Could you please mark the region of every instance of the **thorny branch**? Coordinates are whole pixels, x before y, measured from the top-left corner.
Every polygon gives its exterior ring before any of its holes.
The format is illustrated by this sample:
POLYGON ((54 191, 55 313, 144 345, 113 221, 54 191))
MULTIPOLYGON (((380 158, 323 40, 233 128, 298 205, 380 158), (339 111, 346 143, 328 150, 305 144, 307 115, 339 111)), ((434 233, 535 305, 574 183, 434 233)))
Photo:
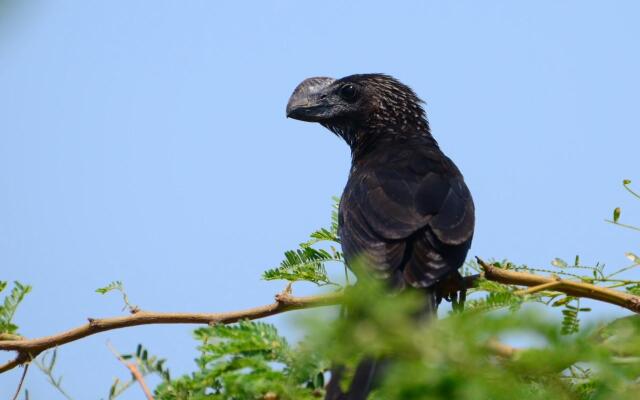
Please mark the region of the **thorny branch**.
POLYGON ((533 289, 522 291, 522 295, 545 289, 564 293, 568 295, 576 297, 589 298, 600 301, 605 302, 629 309, 635 313, 640 313, 640 297, 629 293, 608 288, 598 286, 584 282, 563 279, 556 277, 547 277, 526 272, 514 271, 497 267, 489 264, 479 258, 475 258, 483 269, 485 278, 489 280, 505 284, 514 285, 527 286, 533 289))
POLYGON ((238 311, 215 313, 179 313, 138 311, 131 315, 98 319, 90 318, 88 323, 54 335, 33 339, 11 340, 0 341, 0 350, 11 351, 16 351, 18 354, 15 359, 0 365, 0 374, 31 360, 45 350, 71 342, 105 331, 141 325, 158 324, 228 324, 247 319, 254 320, 289 311, 338 304, 342 293, 333 293, 324 295, 297 297, 284 293, 276 296, 275 303, 238 311))
MULTIPOLYGON (((18 356, 0 366, 0 374, 30 361, 45 350, 84 338, 101 332, 134 326, 154 324, 227 324, 246 319, 254 320, 289 311, 340 304, 342 297, 342 292, 313 296, 295 297, 286 291, 276 296, 274 303, 244 310, 218 313, 169 313, 165 312, 137 311, 131 315, 98 319, 90 318, 87 324, 54 335, 32 339, 24 339, 0 340, 0 351, 16 351, 18 356)), ((551 290, 564 293, 571 296, 590 298, 623 307, 640 314, 640 296, 583 282, 563 279, 504 269, 487 263, 477 257, 485 279, 505 284, 531 287, 517 293, 528 294, 543 290, 551 290)), ((445 291, 453 291, 472 287, 479 275, 465 277, 459 287, 446 288, 445 291)), ((510 353, 511 351, 494 343, 488 347, 495 348, 497 353, 510 353)))

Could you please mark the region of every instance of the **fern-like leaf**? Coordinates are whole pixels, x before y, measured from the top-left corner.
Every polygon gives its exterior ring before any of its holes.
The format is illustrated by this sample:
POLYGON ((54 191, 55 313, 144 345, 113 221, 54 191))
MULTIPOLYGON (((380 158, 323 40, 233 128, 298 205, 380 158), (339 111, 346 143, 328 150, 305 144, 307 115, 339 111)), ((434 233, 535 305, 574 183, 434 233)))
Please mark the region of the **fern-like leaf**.
MULTIPOLYGON (((31 286, 27 285, 24 285, 17 281, 15 281, 12 290, 4 299, 0 307, 0 333, 6 333, 13 334, 17 332, 18 326, 12 322, 18 307, 25 297, 31 290, 31 286)), ((0 292, 7 287, 7 282, 0 282, 0 292)))
POLYGON ((263 273, 263 279, 268 280, 287 280, 291 282, 300 281, 308 281, 320 285, 334 284, 328 277, 325 266, 325 262, 342 262, 343 258, 340 252, 333 250, 329 251, 322 249, 316 249, 312 247, 302 247, 302 248, 285 252, 285 258, 278 267, 268 270, 263 273))

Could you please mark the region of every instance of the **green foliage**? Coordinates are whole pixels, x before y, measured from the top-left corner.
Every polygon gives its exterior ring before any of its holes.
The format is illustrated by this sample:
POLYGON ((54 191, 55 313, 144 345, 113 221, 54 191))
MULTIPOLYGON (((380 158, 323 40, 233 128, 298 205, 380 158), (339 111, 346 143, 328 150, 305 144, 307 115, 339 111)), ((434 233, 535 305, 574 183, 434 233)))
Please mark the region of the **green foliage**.
POLYGON ((54 370, 56 365, 57 357, 57 349, 53 349, 55 350, 45 352, 33 361, 33 362, 38 368, 47 378, 48 382, 67 400, 74 400, 63 387, 62 384, 62 376, 56 377, 54 370))
MULTIPOLYGON (((481 312, 504 308, 508 308, 515 311, 520 308, 524 301, 523 297, 519 296, 514 293, 518 288, 514 286, 505 285, 484 279, 480 279, 474 288, 469 291, 471 295, 475 294, 477 296, 471 296, 471 299, 466 302, 465 307, 466 311, 472 311, 481 312)), ((479 266, 474 262, 470 262, 469 269, 479 272, 479 266)), ((538 299, 539 295, 529 296, 528 300, 538 299)))
POLYGON ((640 373, 640 326, 639 317, 622 319, 610 324, 579 329, 577 314, 584 311, 577 298, 563 296, 551 304, 569 311, 560 325, 546 313, 536 313, 511 306, 532 300, 547 304, 546 294, 520 298, 507 286, 481 280, 476 293, 486 292, 476 306, 438 320, 425 321, 413 317, 423 306, 422 297, 412 292, 391 296, 376 282, 362 281, 346 292, 345 303, 350 318, 334 320, 317 317, 305 321, 310 334, 304 342, 293 348, 269 325, 247 321, 233 326, 218 326, 196 330, 196 337, 201 343, 201 356, 196 360, 199 370, 190 375, 161 384, 156 391, 157 399, 303 399, 320 397, 329 360, 348 366, 347 382, 358 360, 367 355, 390 360, 380 387, 373 394, 371 399, 586 399, 635 399, 637 388, 631 383, 640 373), (488 344, 494 339, 505 341, 520 337, 534 337, 543 347, 520 350, 513 358, 498 357, 488 344), (508 312, 495 312, 499 308, 507 308, 508 312))
MULTIPOLYGON (((514 399, 634 399, 638 389, 635 383, 640 375, 640 317, 634 316, 598 326, 581 327, 581 314, 591 309, 580 305, 580 299, 550 290, 545 290, 525 295, 517 293, 521 288, 481 279, 470 292, 464 313, 453 313, 445 318, 424 323, 412 317, 421 306, 419 299, 409 295, 391 296, 374 283, 360 283, 347 291, 346 305, 350 318, 333 321, 319 320, 309 326, 312 333, 299 356, 335 361, 346 364, 352 372, 356 361, 367 355, 391 360, 384 381, 371 398, 378 399, 514 399), (519 338, 523 342, 542 343, 540 347, 518 350, 513 357, 497 357, 487 344, 493 339, 506 340, 519 338), (521 309, 527 301, 561 309, 561 320, 550 316, 549 311, 534 313, 531 308, 521 309)), ((497 266, 518 271, 551 275, 624 290, 640 295, 640 281, 622 278, 623 274, 640 265, 640 259, 633 253, 626 254, 633 264, 612 270, 606 269, 604 264, 584 265, 576 255, 571 264, 561 258, 552 259, 550 268, 531 267, 503 261, 497 266)), ((471 263, 465 268, 467 274, 481 271, 478 265, 471 263)), ((620 210, 614 216, 615 223, 619 224, 620 210)), ((320 238, 331 240, 329 235, 315 234, 320 238)), ((305 280, 300 274, 288 280, 305 280)), ((288 369, 287 373, 294 374, 296 369, 288 369)))
MULTIPOLYGON (((635 399, 640 388, 640 316, 634 315, 595 325, 581 323, 582 314, 591 310, 581 305, 581 300, 550 289, 524 293, 521 287, 500 284, 480 278, 470 291, 464 310, 435 318, 417 318, 425 307, 423 295, 409 290, 392 295, 376 281, 363 280, 345 290, 344 305, 348 318, 306 313, 305 326, 308 334, 301 343, 292 346, 269 324, 245 321, 232 325, 218 325, 195 330, 195 338, 200 343, 195 372, 172 379, 162 360, 152 356, 141 346, 125 359, 134 359, 144 373, 157 373, 163 381, 154 391, 157 400, 206 399, 310 399, 323 397, 329 364, 338 363, 347 368, 343 387, 347 387, 358 361, 367 356, 385 360, 385 372, 370 399, 377 400, 407 399, 412 400, 467 399, 471 400, 552 399, 584 400, 635 399), (516 347, 499 346, 495 343, 507 343, 516 347)), ((339 243, 335 205, 331 227, 317 230, 297 249, 286 252, 281 266, 264 272, 263 278, 313 282, 319 285, 333 284, 327 274, 327 263, 344 264, 341 254, 331 246, 339 243)), ((615 269, 605 268, 604 264, 585 265, 577 255, 571 263, 558 257, 542 268, 515 264, 505 260, 495 264, 499 268, 556 276, 629 292, 640 296, 640 282, 624 275, 640 265, 640 258, 630 251, 627 256, 631 264, 615 269)), ((110 400, 127 388, 130 382, 113 384, 110 394, 110 400)), ((114 282, 98 292, 120 291, 127 300, 121 282, 114 282)), ((465 274, 480 273, 482 269, 474 261, 464 267, 465 274)), ((619 222, 621 213, 618 208, 611 223, 627 228, 639 229, 619 222)), ((59 380, 50 373, 52 383, 61 389, 59 380)), ((626 179, 623 186, 637 198, 626 179)))
POLYGON ((112 281, 112 282, 105 286, 97 289, 95 290, 97 293, 104 294, 108 293, 112 291, 123 291, 124 287, 121 281, 112 281))
MULTIPOLYGON (((611 220, 605 220, 608 222, 614 224, 618 226, 637 231, 640 231, 640 227, 632 225, 621 223, 619 221, 622 211, 620 207, 616 207, 613 211, 613 216, 611 220)), ((622 183, 626 191, 632 195, 635 199, 640 199, 640 193, 633 190, 630 186, 632 182, 628 179, 624 179, 622 183)))
POLYGON ((417 320, 411 316, 421 307, 420 298, 409 295, 390 296, 378 286, 372 284, 355 288, 348 292, 346 302, 351 317, 330 323, 325 320, 318 321, 312 327, 311 347, 328 359, 337 360, 353 367, 353 361, 367 354, 389 360, 383 382, 372 398, 380 399, 632 399, 637 397, 637 388, 633 382, 640 374, 640 365, 637 361, 640 354, 640 324, 637 317, 598 327, 588 327, 568 336, 547 313, 536 313, 529 309, 516 312, 485 312, 469 311, 451 314, 445 318, 429 321, 417 320), (502 341, 530 342, 533 337, 540 347, 520 350, 514 357, 498 357, 488 344, 495 339, 502 341), (585 381, 585 365, 589 365, 587 385, 585 381))
MULTIPOLYGON (((133 362, 137 366, 138 370, 143 377, 154 374, 159 376, 165 383, 171 380, 170 372, 164 365, 166 360, 150 354, 150 352, 141 344, 139 344, 136 349, 135 353, 129 354, 124 354, 120 357, 128 362, 133 362)), ((109 391, 108 399, 111 400, 115 399, 132 386, 136 384, 136 378, 132 375, 129 380, 123 381, 117 378, 116 378, 110 388, 109 391)))
POLYGON ((339 244, 338 227, 338 198, 334 198, 334 203, 331 220, 332 221, 330 229, 322 228, 315 231, 311 234, 309 240, 300 244, 298 249, 286 251, 285 258, 278 267, 270 269, 264 272, 262 276, 264 280, 286 280, 290 282, 303 281, 308 281, 320 286, 325 285, 338 285, 329 279, 326 269, 326 263, 331 262, 343 263, 343 255, 331 244, 328 249, 317 248, 313 247, 324 242, 339 244))
POLYGON ((137 312, 139 309, 139 307, 130 303, 127 293, 124 287, 124 284, 120 281, 113 281, 106 286, 99 288, 94 291, 101 294, 106 294, 113 291, 116 291, 120 293, 124 304, 123 309, 129 309, 130 312, 137 312))
MULTIPOLYGON (((14 281, 12 289, 9 294, 5 296, 0 307, 0 333, 15 334, 19 327, 12 322, 18 307, 25 297, 31 290, 31 286, 21 284, 20 282, 14 281)), ((0 281, 0 292, 7 288, 7 282, 0 281)))
POLYGON ((269 280, 308 281, 319 285, 336 284, 329 279, 326 270, 325 263, 333 261, 342 262, 342 254, 333 248, 329 251, 322 249, 316 249, 312 247, 302 247, 302 248, 285 252, 285 260, 282 261, 279 267, 265 271, 262 279, 269 280))
POLYGON ((338 217, 340 197, 333 197, 333 203, 331 215, 331 223, 330 228, 321 228, 315 231, 310 235, 310 239, 305 242, 300 244, 301 247, 308 247, 320 242, 328 241, 329 242, 340 243, 338 231, 338 217))
POLYGON ((324 368, 319 359, 312 357, 300 359, 296 349, 292 349, 284 338, 278 335, 276 328, 268 324, 257 322, 243 321, 235 325, 229 326, 220 325, 197 329, 194 336, 201 342, 199 349, 202 354, 195 360, 199 370, 190 375, 162 383, 156 390, 156 399, 230 399, 261 399, 270 396, 279 399, 311 399, 324 386, 324 379, 320 377, 324 368))
POLYGON ((616 207, 613 212, 613 222, 616 223, 617 223, 620 217, 621 213, 621 209, 620 207, 616 207))

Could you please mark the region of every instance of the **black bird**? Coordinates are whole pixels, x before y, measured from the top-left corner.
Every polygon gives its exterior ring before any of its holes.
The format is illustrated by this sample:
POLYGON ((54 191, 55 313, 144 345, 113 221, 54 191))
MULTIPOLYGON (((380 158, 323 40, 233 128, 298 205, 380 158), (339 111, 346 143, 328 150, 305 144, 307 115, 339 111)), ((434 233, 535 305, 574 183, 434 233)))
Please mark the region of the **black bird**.
MULTIPOLYGON (((357 74, 338 79, 319 77, 306 79, 297 86, 287 103, 286 116, 299 120, 319 123, 344 139, 351 148, 352 162, 349 178, 341 198, 339 209, 339 234, 347 265, 357 259, 364 261, 367 273, 386 282, 394 289, 415 288, 424 292, 427 299, 427 312, 434 313, 443 294, 440 288, 448 281, 461 279, 458 270, 464 262, 472 240, 474 229, 474 204, 470 193, 458 168, 441 150, 431 133, 422 102, 411 89, 394 78, 383 74, 357 74)), ((327 398, 365 399, 369 390, 376 362, 366 359, 358 368, 350 389, 346 395, 328 393, 327 398)))

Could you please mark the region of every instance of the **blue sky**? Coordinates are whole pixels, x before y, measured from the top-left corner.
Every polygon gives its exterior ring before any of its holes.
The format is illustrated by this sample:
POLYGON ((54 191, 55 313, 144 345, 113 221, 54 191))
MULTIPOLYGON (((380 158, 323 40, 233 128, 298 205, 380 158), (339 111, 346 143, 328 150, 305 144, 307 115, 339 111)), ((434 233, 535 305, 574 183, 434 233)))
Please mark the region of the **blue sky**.
MULTIPOLYGON (((631 1, 443 2, 250 2, 30 1, 0 11, 0 280, 18 280, 35 286, 16 319, 24 336, 43 336, 83 323, 86 318, 122 314, 120 298, 95 294, 94 289, 122 279, 133 302, 148 310, 221 311, 268 303, 284 284, 260 281, 261 271, 280 262, 283 251, 296 246, 312 230, 327 223, 332 197, 341 193, 350 162, 347 146, 320 126, 285 119, 284 110, 289 94, 303 78, 320 75, 337 77, 362 72, 388 72, 413 87, 426 102, 432 128, 443 149, 462 169, 477 204, 477 231, 471 254, 543 266, 556 256, 624 267, 624 251, 638 251, 638 235, 602 222, 620 204, 624 220, 640 222, 639 206, 620 188, 623 177, 640 182, 638 117, 640 88, 639 3, 631 1)), ((122 353, 131 351, 143 341, 153 352, 167 358, 174 375, 193 370, 195 353, 190 326, 153 326, 106 333, 60 348, 58 370, 65 386, 76 399, 104 398, 114 377, 128 375, 104 345, 108 338, 122 353)), ((32 398, 60 398, 35 368, 26 379, 32 398)), ((20 370, 0 375, 0 398, 14 392, 20 370)), ((289 316, 270 319, 286 333, 294 334, 289 316)), ((135 387, 122 399, 138 399, 141 395, 135 387)), ((313 292, 306 286, 297 293, 313 292)))

